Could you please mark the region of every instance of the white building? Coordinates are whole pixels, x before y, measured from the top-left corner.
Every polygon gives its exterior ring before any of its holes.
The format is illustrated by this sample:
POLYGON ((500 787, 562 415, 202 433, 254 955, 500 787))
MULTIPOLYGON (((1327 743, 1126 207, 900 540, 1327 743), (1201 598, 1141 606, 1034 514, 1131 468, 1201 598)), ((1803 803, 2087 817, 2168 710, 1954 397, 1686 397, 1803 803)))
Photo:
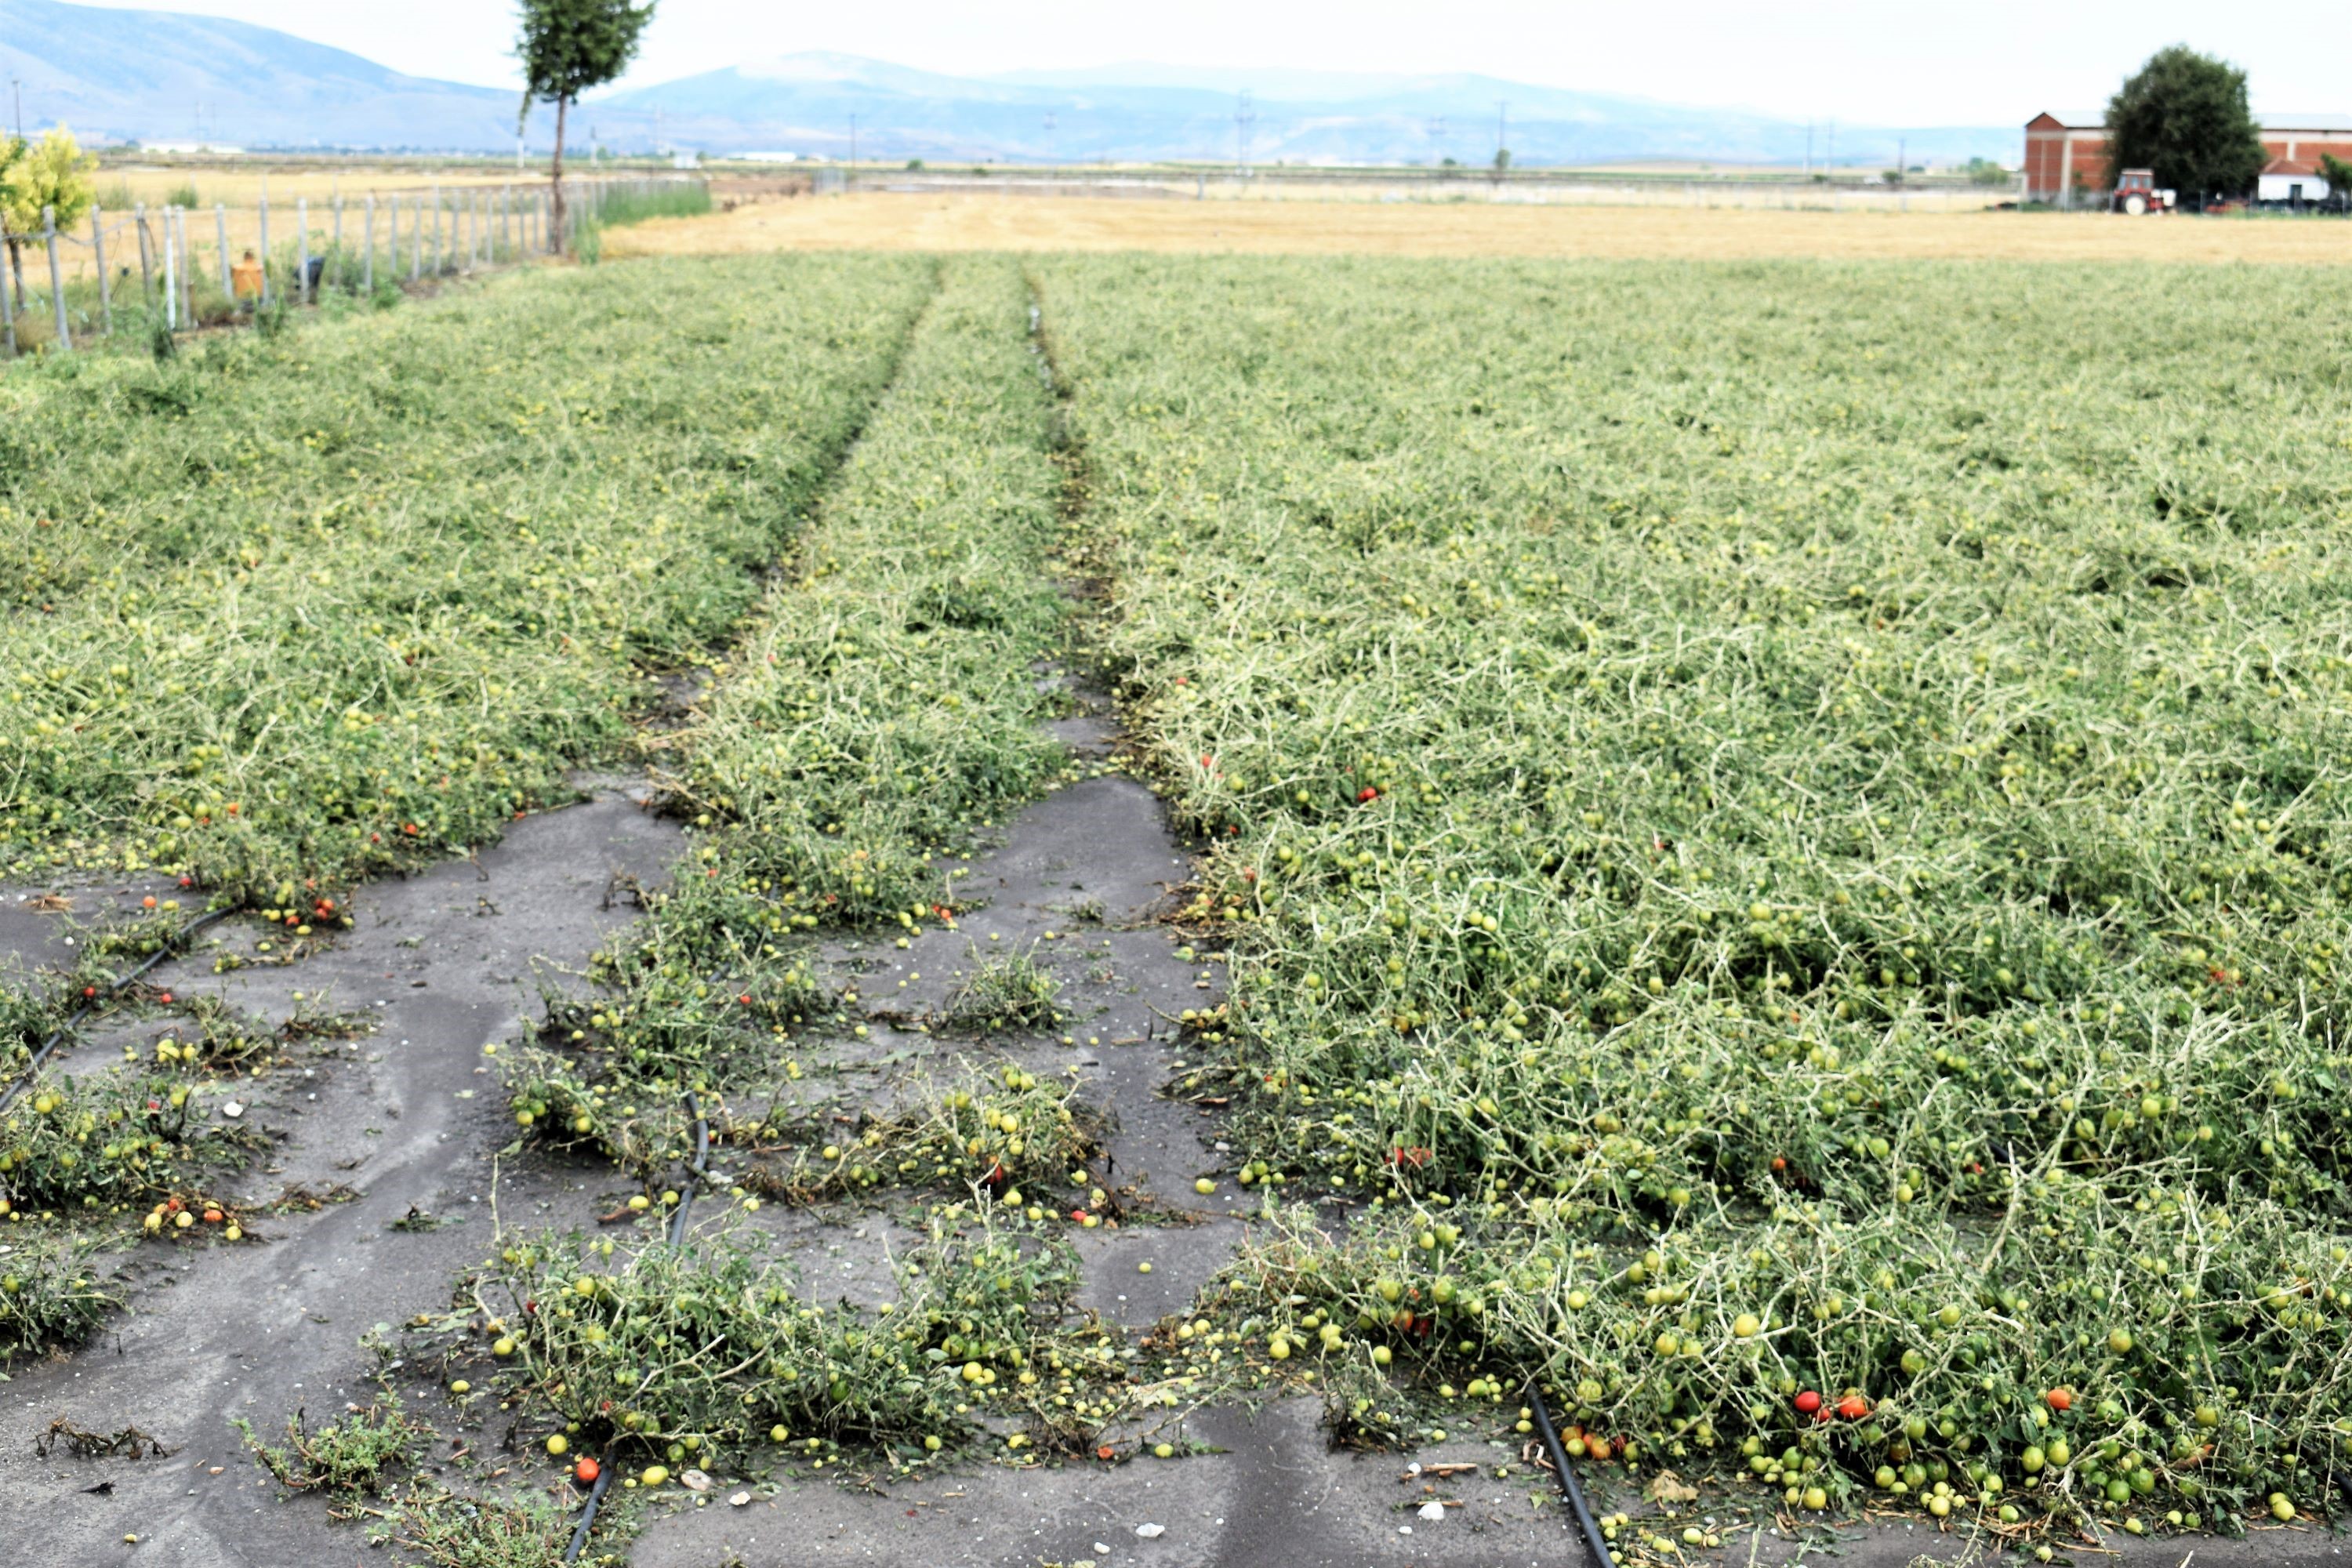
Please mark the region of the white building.
POLYGON ((2258 179, 2257 200, 2267 202, 2314 204, 2329 199, 2331 188, 2315 159, 2287 157, 2273 158, 2263 169, 2258 179))

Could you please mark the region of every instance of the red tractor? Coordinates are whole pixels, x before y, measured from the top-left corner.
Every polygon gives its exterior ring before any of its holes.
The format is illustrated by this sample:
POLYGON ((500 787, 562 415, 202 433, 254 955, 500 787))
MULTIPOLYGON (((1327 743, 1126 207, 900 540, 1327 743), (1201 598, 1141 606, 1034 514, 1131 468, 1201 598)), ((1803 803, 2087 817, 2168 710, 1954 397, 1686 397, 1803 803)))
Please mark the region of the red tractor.
POLYGON ((2173 205, 2174 193, 2155 188, 2152 170, 2142 168, 2122 170, 2111 196, 2110 211, 2135 216, 2168 211, 2173 205))

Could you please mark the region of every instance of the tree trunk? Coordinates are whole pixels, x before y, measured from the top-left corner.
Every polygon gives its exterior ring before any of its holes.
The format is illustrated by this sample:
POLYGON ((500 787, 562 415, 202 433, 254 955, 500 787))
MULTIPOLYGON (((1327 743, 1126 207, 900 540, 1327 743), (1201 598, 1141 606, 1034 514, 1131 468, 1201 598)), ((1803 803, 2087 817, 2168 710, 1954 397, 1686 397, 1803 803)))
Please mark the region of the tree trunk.
POLYGON ((552 248, 561 251, 564 237, 564 198, 562 181, 568 97, 560 96, 558 100, 558 114, 552 165, 551 184, 552 191, 552 248))
POLYGON ((13 237, 8 240, 9 259, 13 266, 16 308, 20 313, 26 308, 23 274, 23 265, 21 241, 13 237))

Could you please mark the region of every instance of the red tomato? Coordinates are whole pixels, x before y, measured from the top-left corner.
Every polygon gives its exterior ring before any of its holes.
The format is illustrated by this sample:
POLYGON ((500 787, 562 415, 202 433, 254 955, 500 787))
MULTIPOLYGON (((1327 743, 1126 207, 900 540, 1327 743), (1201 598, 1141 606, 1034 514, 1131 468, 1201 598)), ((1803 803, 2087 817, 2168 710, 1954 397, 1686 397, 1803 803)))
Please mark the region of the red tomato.
POLYGON ((2059 1387, 2045 1392, 2044 1399, 2050 1409, 2057 1413, 2064 1413, 2071 1408, 2073 1395, 2070 1388, 2059 1387))
POLYGON ((1858 1394, 1849 1394, 1841 1400, 1836 1407, 1838 1415, 1847 1420, 1857 1421, 1866 1418, 1871 1413, 1871 1403, 1864 1397, 1858 1394))
POLYGON ((1822 1409, 1822 1398, 1819 1393, 1811 1390, 1806 1390, 1795 1395, 1794 1407, 1799 1413, 1811 1415, 1822 1409))
POLYGON ((597 1459, 592 1457, 580 1458, 574 1468, 574 1472, 579 1481, 584 1484, 594 1482, 601 1472, 601 1467, 597 1459))

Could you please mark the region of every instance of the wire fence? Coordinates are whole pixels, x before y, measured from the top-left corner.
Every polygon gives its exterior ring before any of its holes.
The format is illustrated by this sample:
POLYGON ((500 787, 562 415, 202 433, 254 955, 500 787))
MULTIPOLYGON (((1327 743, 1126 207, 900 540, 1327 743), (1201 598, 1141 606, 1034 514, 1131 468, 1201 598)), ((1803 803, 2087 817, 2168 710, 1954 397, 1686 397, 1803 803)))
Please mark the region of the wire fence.
POLYGON ((555 190, 547 184, 420 187, 272 205, 265 193, 253 206, 135 204, 127 213, 94 205, 69 226, 60 226, 54 208, 46 209, 37 231, 15 231, 0 217, 0 334, 9 358, 31 352, 68 353, 123 325, 173 333, 235 323, 282 307, 315 304, 328 291, 363 296, 564 253, 618 200, 652 197, 703 183, 693 175, 565 179, 559 222, 555 190))

